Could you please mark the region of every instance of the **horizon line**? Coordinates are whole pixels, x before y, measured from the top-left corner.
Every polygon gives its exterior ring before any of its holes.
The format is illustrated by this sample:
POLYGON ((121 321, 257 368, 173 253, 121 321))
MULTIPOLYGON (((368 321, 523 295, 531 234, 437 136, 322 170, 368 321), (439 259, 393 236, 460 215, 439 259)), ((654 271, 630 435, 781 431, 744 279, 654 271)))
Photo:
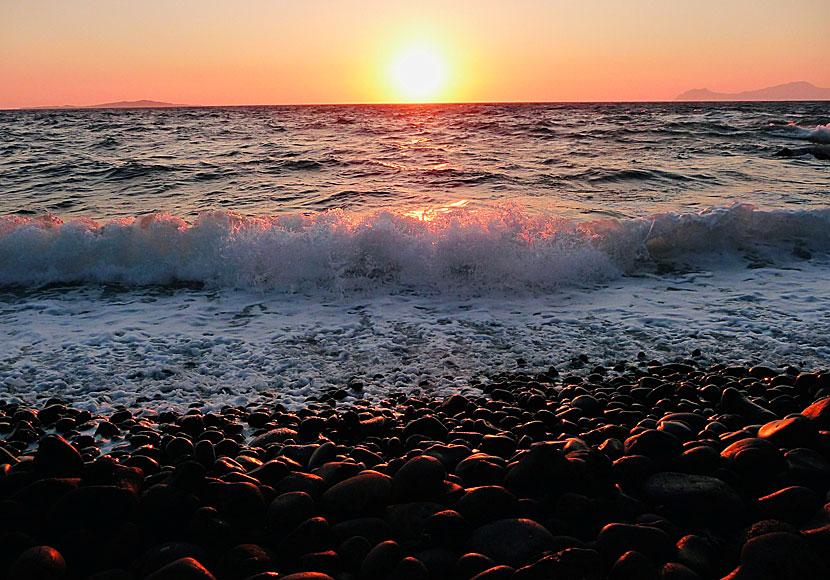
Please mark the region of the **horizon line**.
MULTIPOLYGON (((567 100, 559 101, 519 100, 497 101, 441 101, 409 102, 380 101, 370 102, 333 102, 230 104, 161 104, 157 106, 139 106, 107 107, 107 103, 88 105, 61 105, 6 107, 0 107, 0 111, 72 110, 150 109, 221 108, 280 107, 349 106, 435 106, 458 105, 526 105, 571 104, 629 104, 688 103, 731 103, 830 102, 830 99, 781 99, 721 100, 689 100, 667 99, 635 100, 567 100)), ((114 103, 134 101, 114 101, 114 103)), ((135 102, 150 99, 141 99, 135 102)))

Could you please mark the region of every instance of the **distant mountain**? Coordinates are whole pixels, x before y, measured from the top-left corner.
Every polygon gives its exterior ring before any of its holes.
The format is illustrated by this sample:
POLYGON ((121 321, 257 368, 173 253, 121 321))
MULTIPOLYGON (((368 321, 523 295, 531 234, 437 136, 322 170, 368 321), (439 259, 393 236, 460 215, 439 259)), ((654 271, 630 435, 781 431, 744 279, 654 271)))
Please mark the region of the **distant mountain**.
POLYGON ((135 101, 122 101, 83 106, 71 105, 36 107, 32 109, 119 109, 142 108, 186 107, 190 105, 163 102, 150 100, 139 100, 135 101))
POLYGON ((774 86, 756 90, 733 93, 718 93, 705 88, 689 90, 676 97, 675 101, 797 101, 830 100, 830 88, 822 88, 805 81, 799 81, 774 86))

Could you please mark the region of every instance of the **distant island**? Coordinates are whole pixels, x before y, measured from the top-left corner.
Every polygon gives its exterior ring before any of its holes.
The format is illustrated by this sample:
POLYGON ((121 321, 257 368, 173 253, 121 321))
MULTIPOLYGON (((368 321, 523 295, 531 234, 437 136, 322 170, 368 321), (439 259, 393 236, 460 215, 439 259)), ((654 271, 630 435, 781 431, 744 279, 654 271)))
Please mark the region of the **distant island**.
POLYGON ((689 90, 676 97, 675 101, 801 101, 830 100, 830 88, 822 88, 805 81, 792 82, 751 91, 746 91, 735 93, 718 93, 705 88, 689 90))
POLYGON ((30 107, 30 109, 42 110, 53 109, 120 109, 143 108, 159 108, 182 107, 187 107, 191 105, 179 104, 149 100, 137 100, 135 101, 122 101, 105 103, 93 105, 85 105, 81 106, 77 105, 46 106, 40 107, 30 107))

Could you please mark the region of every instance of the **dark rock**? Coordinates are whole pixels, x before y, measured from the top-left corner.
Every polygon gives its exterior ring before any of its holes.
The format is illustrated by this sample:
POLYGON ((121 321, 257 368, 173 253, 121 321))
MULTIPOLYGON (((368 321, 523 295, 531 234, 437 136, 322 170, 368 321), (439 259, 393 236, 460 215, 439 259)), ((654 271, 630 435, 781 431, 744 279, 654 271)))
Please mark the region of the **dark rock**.
POLYGON ((470 537, 466 545, 467 551, 483 554, 491 558, 497 563, 501 563, 516 567, 528 564, 543 551, 550 548, 553 543, 553 536, 543 527, 534 521, 526 519, 504 519, 483 526, 475 530, 470 537))
POLYGON ((189 542, 174 541, 160 544, 151 547, 144 551, 138 559, 136 565, 136 571, 141 579, 171 563, 184 558, 190 558, 199 561, 207 561, 208 553, 204 548, 196 544, 189 542))
POLYGON ((34 457, 33 466, 38 473, 45 477, 81 477, 83 470, 84 462, 79 452, 63 438, 57 435, 48 435, 40 441, 34 457))
POLYGON ((814 426, 821 430, 826 430, 830 429, 830 398, 824 398, 812 404, 802 411, 802 415, 808 418, 814 426))
POLYGON ((322 499, 325 509, 335 517, 342 519, 346 519, 350 517, 366 516, 378 513, 390 503, 392 494, 392 486, 391 479, 386 475, 373 471, 367 470, 330 488, 323 494, 322 499))
POLYGON ((823 500, 820 495, 811 489, 799 486, 791 486, 758 499, 754 507, 756 516, 761 519, 773 519, 797 525, 805 523, 816 514, 823 504, 823 500))
POLYGON ((753 438, 746 438, 733 443, 721 452, 721 456, 726 459, 734 470, 745 477, 767 479, 784 471, 787 466, 784 456, 777 447, 765 439, 753 438))
POLYGON ((389 575, 387 580, 429 580, 430 575, 429 572, 422 562, 416 558, 410 557, 406 557, 401 560, 398 563, 389 575))
POLYGON ((392 479, 392 488, 393 496, 399 501, 412 501, 434 499, 439 495, 443 487, 443 482, 446 476, 446 470, 443 464, 436 458, 426 455, 422 455, 413 458, 406 462, 395 474, 392 479))
POLYGON ((439 420, 431 416, 425 416, 409 422, 404 428, 403 433, 403 438, 405 439, 413 435, 421 435, 436 441, 446 441, 448 430, 439 420))
POLYGON ((332 577, 326 574, 317 572, 300 572, 280 577, 280 580, 334 580, 332 577))
POLYGON ((281 443, 288 439, 292 439, 297 437, 297 432, 291 429, 282 427, 269 431, 253 439, 250 443, 250 447, 259 447, 266 448, 275 444, 281 443))
MULTIPOLYGON (((60 553, 52 547, 46 546, 34 546, 23 551, 14 561, 9 568, 5 577, 9 580, 57 580, 66 577, 66 563, 60 553)), ((2 570, 2 564, 0 564, 0 570, 2 570)))
POLYGON ((626 455, 642 455, 650 458, 659 463, 665 463, 671 460, 683 451, 682 444, 675 436, 665 431, 660 431, 653 429, 649 429, 628 438, 624 443, 626 455))
POLYGON ((455 508, 464 518, 475 526, 498 520, 513 518, 518 515, 519 503, 517 498, 511 493, 502 487, 498 486, 482 486, 468 489, 466 493, 459 499, 455 508))
POLYGON ((819 580, 828 578, 828 571, 823 563, 812 550, 806 540, 798 535, 786 532, 774 532, 752 538, 744 544, 741 553, 741 565, 723 580, 819 580))
POLYGON ((181 558, 163 567, 145 578, 145 580, 216 580, 214 576, 203 566, 196 560, 192 558, 181 558))
POLYGON ((624 490, 635 491, 639 490, 648 478, 658 470, 657 464, 652 458, 642 455, 626 455, 613 462, 612 471, 614 479, 624 490))
POLYGON ((412 541, 419 540, 424 530, 425 522, 433 515, 445 509, 442 505, 432 502, 411 502, 391 506, 386 509, 384 519, 391 527, 399 541, 412 541))
POLYGON ((504 565, 500 565, 491 568, 474 576, 472 580, 507 580, 511 579, 515 571, 516 570, 512 567, 504 565))
POLYGON ((548 495, 556 495, 565 487, 571 478, 571 466, 563 454, 554 446, 550 444, 536 444, 526 452, 509 468, 507 473, 504 477, 504 486, 519 497, 539 498, 548 495))
POLYGON ((454 577, 463 580, 468 580, 496 566, 495 562, 490 558, 482 554, 474 553, 468 553, 458 559, 453 569, 454 573, 454 577))
POLYGON ((779 447, 793 448, 804 447, 811 447, 815 445, 818 437, 818 430, 813 421, 803 415, 798 414, 788 416, 783 419, 772 421, 762 426, 758 433, 759 438, 768 440, 779 447))
POLYGON ((300 523, 313 516, 315 504, 313 499, 306 492, 289 492, 276 497, 269 505, 267 512, 267 521, 269 529, 273 531, 283 531, 287 532, 295 527, 300 523))
POLYGON ((753 423, 766 423, 778 419, 775 413, 750 400, 746 397, 737 389, 733 387, 728 387, 723 390, 719 407, 722 412, 738 415, 747 420, 753 423))
POLYGON ((216 482, 207 484, 203 498, 208 504, 216 508, 223 517, 240 530, 262 529, 265 525, 265 499, 260 489, 255 484, 244 482, 220 483, 216 482))
POLYGON ((338 553, 332 550, 304 554, 300 559, 300 568, 304 570, 334 575, 341 569, 341 562, 338 553))
POLYGON ((618 558, 612 567, 608 576, 608 580, 656 580, 657 576, 657 569, 652 560, 641 553, 636 551, 628 551, 618 558))
POLYGON ((723 546, 716 544, 713 538, 696 535, 687 535, 680 539, 676 545, 677 550, 676 557, 678 562, 693 570, 703 577, 713 577, 715 569, 718 567, 718 555, 724 553, 723 546))
POLYGON ((399 545, 393 541, 386 541, 378 544, 367 555, 360 568, 360 577, 369 580, 381 580, 387 578, 403 558, 403 553, 399 545))
POLYGON ((620 523, 611 523, 602 529, 597 539, 597 547, 607 560, 616 560, 628 551, 634 551, 639 552, 649 557, 656 562, 664 562, 674 552, 674 544, 668 534, 664 531, 655 527, 620 523))
POLYGON ((436 513, 429 517, 424 523, 424 531, 436 545, 456 548, 461 546, 469 535, 473 528, 471 524, 462 516, 458 512, 451 510, 445 510, 436 513))
POLYGON ((702 580, 701 576, 692 570, 682 564, 675 562, 670 562, 662 566, 659 573, 660 580, 702 580))
POLYGON ((739 525, 744 508, 741 498, 731 487, 719 479, 713 477, 672 472, 662 472, 652 475, 646 482, 643 491, 648 501, 660 511, 675 520, 686 524, 723 527, 739 525))
POLYGON ((256 544, 241 544, 228 549, 220 558, 216 568, 220 577, 224 580, 243 580, 248 577, 262 572, 273 571, 272 556, 269 551, 256 544))

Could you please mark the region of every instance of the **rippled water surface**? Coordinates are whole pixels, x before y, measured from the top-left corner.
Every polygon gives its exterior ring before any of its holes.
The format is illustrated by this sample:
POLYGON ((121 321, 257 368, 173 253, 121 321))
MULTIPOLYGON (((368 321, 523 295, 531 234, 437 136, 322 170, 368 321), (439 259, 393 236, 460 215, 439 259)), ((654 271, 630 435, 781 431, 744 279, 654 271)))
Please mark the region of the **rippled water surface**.
POLYGON ((743 201, 765 209, 805 209, 826 206, 830 164, 807 155, 784 159, 774 154, 782 149, 829 141, 830 103, 661 104, 548 104, 408 106, 326 106, 44 111, 0 111, 0 213, 23 215, 53 214, 64 219, 80 216, 101 220, 161 211, 191 219, 205 210, 230 210, 248 215, 306 213, 337 208, 358 212, 389 208, 415 210, 465 199, 480 207, 516 200, 528 208, 575 218, 596 216, 637 217, 665 211, 684 212, 743 201))

